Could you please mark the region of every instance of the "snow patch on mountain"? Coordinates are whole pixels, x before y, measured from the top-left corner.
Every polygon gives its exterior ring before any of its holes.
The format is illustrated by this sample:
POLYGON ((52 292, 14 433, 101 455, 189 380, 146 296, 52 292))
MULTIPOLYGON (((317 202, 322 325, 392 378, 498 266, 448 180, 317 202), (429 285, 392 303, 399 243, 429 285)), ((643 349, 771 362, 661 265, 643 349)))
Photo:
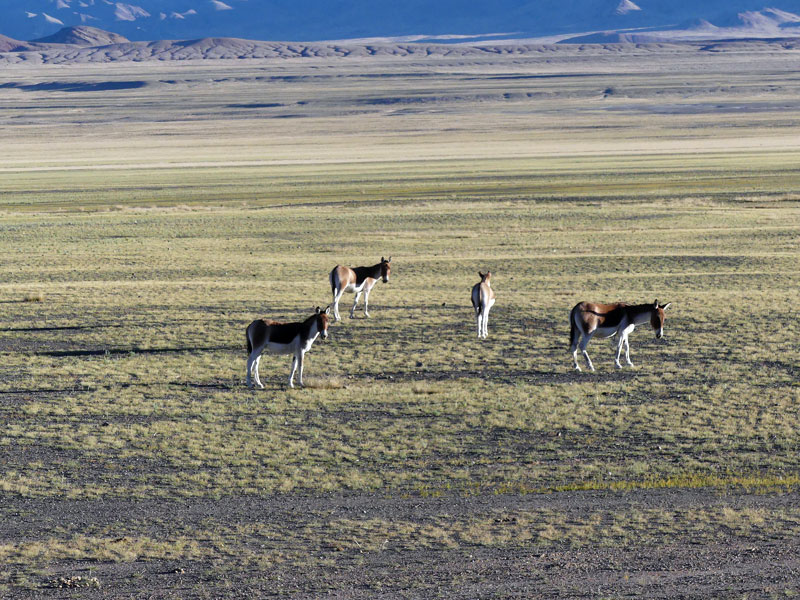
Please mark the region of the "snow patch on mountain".
POLYGON ((140 18, 151 17, 150 13, 138 6, 122 3, 116 3, 115 8, 116 6, 115 15, 116 19, 122 21, 134 21, 140 18))
POLYGON ((49 23, 63 26, 64 25, 63 21, 51 16, 46 13, 42 13, 42 15, 47 22, 49 23))
POLYGON ((629 13, 633 11, 641 11, 642 9, 636 4, 630 0, 621 0, 617 6, 614 12, 618 15, 624 15, 629 13))
POLYGON ((649 29, 635 30, 621 30, 597 32, 564 38, 560 43, 652 43, 760 39, 800 38, 800 15, 783 10, 767 8, 759 11, 742 11, 736 15, 738 23, 722 26, 718 26, 705 19, 697 19, 680 29, 653 30, 649 29))

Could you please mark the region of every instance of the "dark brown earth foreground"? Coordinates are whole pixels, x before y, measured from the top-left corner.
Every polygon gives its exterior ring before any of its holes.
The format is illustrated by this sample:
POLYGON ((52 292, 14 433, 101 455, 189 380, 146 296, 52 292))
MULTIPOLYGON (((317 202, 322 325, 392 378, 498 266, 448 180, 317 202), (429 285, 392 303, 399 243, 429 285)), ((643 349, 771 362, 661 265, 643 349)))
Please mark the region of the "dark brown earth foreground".
POLYGON ((774 521, 741 533, 734 515, 781 515, 795 512, 800 496, 797 492, 759 494, 701 490, 639 491, 634 494, 595 492, 426 498, 385 498, 378 495, 326 496, 286 496, 176 501, 90 501, 5 499, 0 509, 0 546, 35 540, 74 539, 78 536, 119 536, 119 542, 140 537, 167 541, 204 531, 197 541, 204 550, 203 557, 150 558, 144 554, 133 559, 39 561, 38 568, 15 572, 12 564, 11 584, 1 594, 8 598, 79 597, 126 598, 251 598, 255 597, 420 598, 783 598, 800 594, 800 538, 788 523, 784 535, 774 521), (574 534, 582 523, 609 521, 631 514, 662 515, 658 526, 640 522, 639 538, 617 543, 574 534), (571 536, 544 544, 519 538, 518 515, 559 514, 571 536), (495 535, 471 544, 448 542, 446 523, 490 523, 495 535), (79 577, 96 578, 100 588, 59 588, 60 580, 79 577), (702 524, 703 516, 712 513, 732 517, 725 525, 702 524), (669 515, 683 515, 670 523, 669 515))

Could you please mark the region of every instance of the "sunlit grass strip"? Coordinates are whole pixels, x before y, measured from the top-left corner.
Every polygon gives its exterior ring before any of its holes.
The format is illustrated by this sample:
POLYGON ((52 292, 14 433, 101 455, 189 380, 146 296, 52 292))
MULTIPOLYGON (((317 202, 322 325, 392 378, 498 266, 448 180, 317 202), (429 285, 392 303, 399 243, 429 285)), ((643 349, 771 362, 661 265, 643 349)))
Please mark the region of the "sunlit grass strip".
POLYGON ((186 560, 203 558, 212 554, 212 550, 201 545, 198 541, 184 537, 165 540, 160 540, 144 537, 131 537, 111 538, 77 535, 68 540, 64 540, 53 538, 0 545, 0 562, 11 564, 28 564, 42 561, 65 560, 88 560, 108 562, 129 562, 158 559, 171 560, 181 559, 186 560))
POLYGON ((800 512, 793 506, 770 509, 759 506, 736 507, 722 500, 717 504, 690 506, 683 508, 636 506, 607 510, 600 508, 580 514, 555 508, 511 509, 485 507, 479 511, 454 514, 449 511, 421 516, 396 519, 370 516, 362 518, 337 518, 332 514, 310 513, 294 523, 268 523, 247 520, 235 525, 207 518, 198 529, 191 528, 159 540, 146 536, 112 535, 95 536, 80 534, 55 536, 0 545, 0 561, 7 565, 37 565, 45 562, 85 560, 120 563, 166 560, 184 561, 230 559, 234 564, 267 566, 280 563, 301 566, 323 563, 331 553, 350 552, 359 554, 384 551, 451 550, 478 547, 491 548, 574 547, 656 544, 690 537, 694 543, 718 540, 721 532, 731 540, 748 543, 794 537, 800 529, 800 512))
POLYGON ((584 491, 625 491, 667 489, 721 489, 740 488, 750 492, 759 492, 792 491, 800 488, 800 474, 776 475, 778 474, 753 475, 731 474, 722 476, 710 474, 689 473, 660 478, 651 478, 640 480, 621 480, 605 481, 597 480, 578 482, 541 488, 527 486, 523 484, 499 485, 494 490, 496 494, 542 494, 557 492, 584 491))
POLYGON ((386 550, 452 549, 469 547, 510 548, 561 546, 579 547, 661 543, 664 539, 689 538, 695 541, 709 541, 717 539, 721 531, 731 538, 752 543, 757 540, 794 535, 800 523, 796 509, 780 510, 771 514, 760 508, 738 508, 722 505, 709 508, 692 507, 687 509, 633 508, 616 511, 596 511, 580 516, 549 509, 537 510, 495 511, 453 518, 448 515, 437 516, 423 522, 374 518, 361 520, 345 519, 314 523, 303 533, 309 540, 325 538, 328 546, 338 551, 379 552, 386 550))

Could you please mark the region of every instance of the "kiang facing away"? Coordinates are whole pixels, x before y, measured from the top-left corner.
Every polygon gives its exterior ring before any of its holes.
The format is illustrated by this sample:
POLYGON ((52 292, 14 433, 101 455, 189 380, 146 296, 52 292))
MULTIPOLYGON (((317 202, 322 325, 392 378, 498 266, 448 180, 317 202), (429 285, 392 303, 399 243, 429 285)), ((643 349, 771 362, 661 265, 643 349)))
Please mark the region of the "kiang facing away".
POLYGON ((486 274, 479 272, 481 280, 473 286, 471 293, 471 300, 476 314, 477 328, 477 334, 479 338, 484 338, 488 337, 488 322, 489 312, 495 302, 495 294, 490 282, 491 272, 487 270, 486 274))
POLYGON ((264 387, 260 381, 258 369, 262 353, 266 351, 275 354, 294 354, 291 371, 289 378, 289 388, 294 387, 293 380, 296 371, 299 366, 299 385, 303 388, 303 364, 304 354, 308 352, 319 335, 326 340, 330 310, 328 306, 324 311, 317 307, 315 313, 302 322, 282 323, 270 320, 258 319, 252 322, 246 329, 248 356, 246 381, 248 387, 252 387, 252 375, 260 388, 264 387))
POLYGON ((608 304, 600 304, 588 302, 581 302, 572 309, 570 316, 570 350, 573 355, 575 369, 580 371, 577 356, 578 347, 582 352, 589 368, 595 371, 586 349, 593 336, 604 338, 617 336, 616 345, 615 366, 621 369, 620 358, 623 343, 625 347, 626 362, 630 366, 634 366, 630 359, 628 336, 634 330, 635 326, 649 322, 656 333, 656 338, 662 338, 666 311, 672 304, 659 305, 657 300, 652 304, 629 305, 624 303, 608 304))
POLYGON ((373 266, 365 266, 352 268, 338 265, 330 272, 329 278, 333 296, 333 313, 336 321, 340 320, 338 305, 344 292, 351 292, 356 294, 353 306, 350 312, 350 317, 354 318, 354 312, 361 296, 364 292, 364 315, 369 318, 368 305, 369 292, 380 278, 384 283, 388 283, 391 269, 391 256, 387 259, 382 257, 380 263, 373 266))

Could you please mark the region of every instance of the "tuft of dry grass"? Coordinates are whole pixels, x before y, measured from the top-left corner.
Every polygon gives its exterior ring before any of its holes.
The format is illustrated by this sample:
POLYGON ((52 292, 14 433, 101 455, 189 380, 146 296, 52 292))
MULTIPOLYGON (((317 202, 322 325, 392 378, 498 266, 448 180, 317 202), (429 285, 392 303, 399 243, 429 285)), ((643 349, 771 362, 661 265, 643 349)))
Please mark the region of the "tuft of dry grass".
POLYGON ((438 393, 440 390, 434 385, 430 383, 424 382, 418 382, 411 385, 411 391, 415 394, 429 395, 438 393))
POLYGON ((344 378, 337 376, 315 376, 313 377, 306 377, 304 380, 304 387, 315 390, 338 390, 347 388, 344 378))

